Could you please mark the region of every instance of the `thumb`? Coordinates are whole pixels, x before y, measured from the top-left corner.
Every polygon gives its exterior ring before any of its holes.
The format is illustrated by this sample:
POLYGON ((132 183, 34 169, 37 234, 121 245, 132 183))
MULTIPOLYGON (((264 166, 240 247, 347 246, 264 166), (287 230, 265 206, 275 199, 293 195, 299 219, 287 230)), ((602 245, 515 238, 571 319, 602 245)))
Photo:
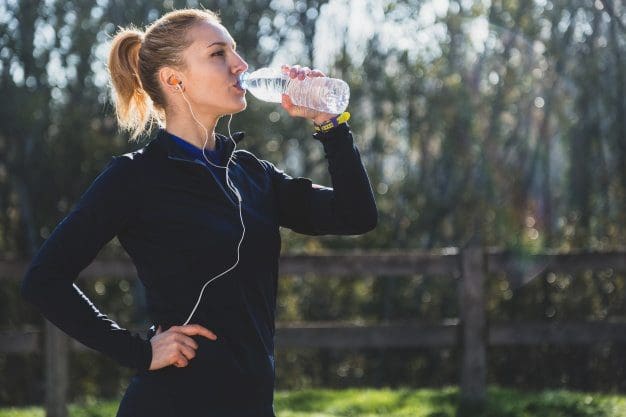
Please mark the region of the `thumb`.
POLYGON ((294 106, 293 103, 288 95, 283 93, 281 99, 282 99, 281 104, 283 108, 289 112, 290 111, 291 111, 294 106))

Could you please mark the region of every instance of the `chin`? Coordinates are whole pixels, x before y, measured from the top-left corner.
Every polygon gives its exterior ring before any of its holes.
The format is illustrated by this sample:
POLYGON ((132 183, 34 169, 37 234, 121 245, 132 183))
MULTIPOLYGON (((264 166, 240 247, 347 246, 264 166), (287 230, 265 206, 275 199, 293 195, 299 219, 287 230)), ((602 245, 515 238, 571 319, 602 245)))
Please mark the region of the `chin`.
POLYGON ((245 98, 245 96, 238 105, 230 112, 231 114, 238 113, 246 109, 247 107, 247 102, 245 98))

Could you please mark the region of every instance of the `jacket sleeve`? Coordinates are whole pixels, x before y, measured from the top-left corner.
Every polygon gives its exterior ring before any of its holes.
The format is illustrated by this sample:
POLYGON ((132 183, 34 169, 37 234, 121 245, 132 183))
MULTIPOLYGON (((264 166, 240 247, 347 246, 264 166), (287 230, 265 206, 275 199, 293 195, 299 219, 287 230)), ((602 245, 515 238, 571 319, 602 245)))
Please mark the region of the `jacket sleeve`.
POLYGON ((353 137, 347 124, 342 124, 324 133, 317 133, 313 136, 323 144, 333 188, 316 185, 309 178, 293 178, 264 160, 272 180, 277 200, 279 224, 300 233, 311 235, 324 235, 328 234, 345 235, 363 234, 375 228, 378 220, 378 213, 370 183, 358 150, 353 142, 353 137))
POLYGON ((103 353, 122 365, 142 371, 149 368, 152 357, 151 343, 123 328, 98 310, 83 292, 74 283, 81 271, 90 264, 102 247, 131 222, 137 210, 140 198, 132 185, 136 169, 130 157, 114 157, 81 197, 73 209, 57 226, 35 255, 22 280, 21 287, 21 296, 39 309, 46 318, 70 336, 87 346, 103 353))

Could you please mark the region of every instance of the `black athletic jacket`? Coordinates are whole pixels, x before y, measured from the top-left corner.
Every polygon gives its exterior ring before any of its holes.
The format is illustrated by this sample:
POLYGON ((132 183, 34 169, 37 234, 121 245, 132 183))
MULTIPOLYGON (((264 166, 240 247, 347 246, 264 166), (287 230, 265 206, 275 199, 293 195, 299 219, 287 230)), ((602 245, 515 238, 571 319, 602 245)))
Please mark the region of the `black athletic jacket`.
MULTIPOLYGON (((274 379, 274 325, 281 226, 306 234, 362 234, 374 228, 377 222, 377 212, 370 184, 347 125, 343 124, 323 134, 314 135, 324 146, 333 188, 315 186, 307 178, 291 178, 267 161, 260 160, 247 151, 236 150, 230 168, 230 178, 241 193, 246 234, 241 248, 239 264, 234 270, 209 284, 190 323, 198 323, 217 333, 217 341, 194 337, 200 346, 186 368, 169 367, 148 372, 152 354, 150 341, 121 327, 97 309, 74 283, 80 271, 89 265, 102 247, 116 235, 132 259, 145 289, 149 316, 153 323, 165 329, 183 323, 191 312, 204 282, 233 265, 241 230, 236 197, 213 172, 201 163, 190 160, 162 129, 145 148, 113 158, 40 248, 23 278, 21 295, 41 310, 45 317, 75 339, 138 371, 132 382, 134 393, 128 392, 124 401, 138 403, 135 415, 141 415, 140 403, 150 398, 154 405, 167 398, 173 404, 201 400, 188 408, 192 414, 205 404, 224 409, 271 409, 274 379)), ((230 139, 217 135, 229 156, 234 147, 230 139)), ((168 415, 162 401, 153 415, 168 415)))

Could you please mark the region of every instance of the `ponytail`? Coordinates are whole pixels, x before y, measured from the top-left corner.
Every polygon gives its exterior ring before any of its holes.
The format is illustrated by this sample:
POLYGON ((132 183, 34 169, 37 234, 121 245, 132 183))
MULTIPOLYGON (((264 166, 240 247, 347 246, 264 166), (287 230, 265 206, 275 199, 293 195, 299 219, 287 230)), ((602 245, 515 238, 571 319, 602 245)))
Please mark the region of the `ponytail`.
POLYGON ((115 105, 117 119, 120 129, 131 131, 131 140, 135 140, 144 130, 153 117, 152 112, 152 101, 143 88, 139 73, 139 52, 144 36, 143 32, 133 28, 120 30, 113 39, 108 61, 108 66, 112 87, 112 94, 115 105))

